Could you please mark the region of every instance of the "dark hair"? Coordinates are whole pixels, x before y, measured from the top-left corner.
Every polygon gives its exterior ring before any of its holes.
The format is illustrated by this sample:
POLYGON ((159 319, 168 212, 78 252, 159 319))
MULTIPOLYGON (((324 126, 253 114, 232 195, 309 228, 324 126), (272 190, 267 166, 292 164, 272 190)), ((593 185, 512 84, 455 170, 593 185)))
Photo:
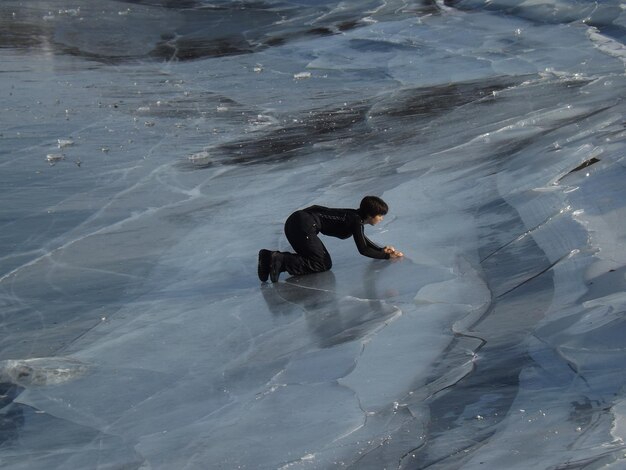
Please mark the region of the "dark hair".
POLYGON ((360 216, 364 219, 370 217, 374 217, 378 215, 386 215, 388 211, 388 206, 381 198, 374 196, 365 196, 361 201, 359 211, 360 216))

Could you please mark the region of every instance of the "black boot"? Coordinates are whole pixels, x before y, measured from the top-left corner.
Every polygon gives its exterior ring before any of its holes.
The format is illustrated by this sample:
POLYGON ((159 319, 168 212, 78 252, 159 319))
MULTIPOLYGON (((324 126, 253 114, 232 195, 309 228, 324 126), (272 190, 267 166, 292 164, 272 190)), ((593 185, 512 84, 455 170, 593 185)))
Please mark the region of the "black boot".
POLYGON ((261 282, 266 282, 270 274, 270 270, 272 261, 272 252, 265 249, 259 250, 258 259, 258 276, 261 282))
POLYGON ((277 282, 279 278, 279 274, 284 271, 283 264, 283 260, 284 256, 281 252, 276 251, 271 253, 270 277, 270 278, 273 283, 277 282))

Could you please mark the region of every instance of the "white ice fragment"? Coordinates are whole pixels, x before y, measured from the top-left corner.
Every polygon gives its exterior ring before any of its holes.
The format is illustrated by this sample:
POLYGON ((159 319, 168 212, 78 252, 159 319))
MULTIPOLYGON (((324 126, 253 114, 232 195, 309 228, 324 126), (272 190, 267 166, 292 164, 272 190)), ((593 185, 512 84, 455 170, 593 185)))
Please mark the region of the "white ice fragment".
POLYGON ((611 430, 611 434, 617 442, 623 443, 626 439, 626 402, 622 400, 613 405, 612 411, 614 418, 613 425, 611 430))
POLYGON ((60 15, 76 16, 79 14, 80 10, 80 8, 76 8, 78 9, 71 9, 59 10, 58 13, 60 15))
POLYGON ((298 460, 288 463, 280 467, 278 467, 278 470, 286 470, 297 465, 300 462, 310 461, 315 459, 315 454, 309 453, 303 456, 298 460))
POLYGON ((61 161, 65 159, 65 156, 62 154, 48 154, 46 155, 46 159, 49 163, 53 164, 57 162, 61 161))
POLYGON ((188 159, 191 163, 199 165, 203 165, 209 163, 210 161, 210 154, 209 152, 204 150, 193 154, 188 157, 188 159))
MULTIPOLYGON (((609 317, 609 321, 613 320, 617 317, 619 317, 626 307, 626 294, 623 292, 618 292, 609 295, 586 301, 582 305, 586 308, 590 308, 602 306, 608 306, 612 307, 615 313, 609 317)), ((604 316, 606 315, 599 311, 598 315, 604 316)))
POLYGON ((55 385, 66 382, 84 374, 88 369, 87 365, 75 359, 66 357, 46 357, 42 358, 36 358, 0 361, 0 381, 12 383, 25 387, 55 385))
POLYGON ((230 109, 226 106, 222 105, 218 105, 216 109, 218 113, 219 112, 224 112, 229 110, 230 109))
POLYGON ((303 79, 307 79, 311 78, 311 73, 309 72, 300 72, 295 74, 294 75, 294 79, 299 80, 303 79))
POLYGON ((249 120, 250 125, 255 127, 256 128, 263 127, 275 124, 277 123, 277 120, 271 116, 259 114, 255 117, 257 118, 249 120))
POLYGON ((624 62, 626 62, 626 46, 617 40, 611 38, 600 33, 598 29, 594 27, 587 29, 587 34, 590 39, 596 48, 607 54, 622 60, 624 62))
POLYGON ((253 69, 254 72, 257 73, 261 73, 263 71, 263 67, 260 65, 256 65, 253 69))
POLYGON ((151 127, 155 126, 155 122, 153 121, 147 121, 143 124, 147 127, 151 127))
POLYGON ((74 143, 75 142, 71 139, 57 139, 58 144, 58 148, 64 148, 70 146, 72 146, 74 143))
POLYGON ((484 420, 484 417, 480 415, 476 415, 476 420, 484 420))

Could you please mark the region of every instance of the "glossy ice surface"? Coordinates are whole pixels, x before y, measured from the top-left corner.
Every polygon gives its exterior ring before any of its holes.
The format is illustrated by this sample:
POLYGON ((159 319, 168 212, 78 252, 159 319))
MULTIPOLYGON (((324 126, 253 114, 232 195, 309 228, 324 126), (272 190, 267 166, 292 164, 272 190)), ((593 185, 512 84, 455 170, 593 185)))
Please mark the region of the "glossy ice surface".
POLYGON ((200 1, 4 0, 0 5, 0 462, 2 469, 384 469, 620 469, 625 465, 626 249, 625 11, 621 2, 535 1, 200 1), (391 208, 383 223, 366 229, 369 237, 406 253, 401 262, 377 261, 359 256, 352 241, 324 238, 335 264, 330 272, 260 284, 255 273, 259 248, 289 250, 281 225, 293 210, 314 204, 355 208, 366 193, 382 196, 391 208))

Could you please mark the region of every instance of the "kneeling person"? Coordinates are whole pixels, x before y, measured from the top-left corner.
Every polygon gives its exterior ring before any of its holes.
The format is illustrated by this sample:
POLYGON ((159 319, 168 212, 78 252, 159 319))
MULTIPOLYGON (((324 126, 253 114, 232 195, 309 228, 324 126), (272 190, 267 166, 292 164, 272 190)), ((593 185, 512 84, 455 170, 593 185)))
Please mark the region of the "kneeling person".
POLYGON ((404 255, 390 246, 380 247, 366 237, 364 231, 364 224, 375 225, 383 220, 388 211, 388 206, 383 200, 375 196, 367 196, 362 199, 359 209, 349 209, 331 208, 315 205, 292 213, 285 223, 284 231, 287 239, 296 253, 273 251, 263 249, 259 251, 258 266, 258 277, 264 283, 270 278, 272 282, 277 282, 281 272, 287 271, 291 275, 301 275, 322 272, 331 269, 332 265, 331 257, 318 235, 319 234, 345 239, 353 237, 359 252, 365 256, 377 259, 399 258, 404 255))

